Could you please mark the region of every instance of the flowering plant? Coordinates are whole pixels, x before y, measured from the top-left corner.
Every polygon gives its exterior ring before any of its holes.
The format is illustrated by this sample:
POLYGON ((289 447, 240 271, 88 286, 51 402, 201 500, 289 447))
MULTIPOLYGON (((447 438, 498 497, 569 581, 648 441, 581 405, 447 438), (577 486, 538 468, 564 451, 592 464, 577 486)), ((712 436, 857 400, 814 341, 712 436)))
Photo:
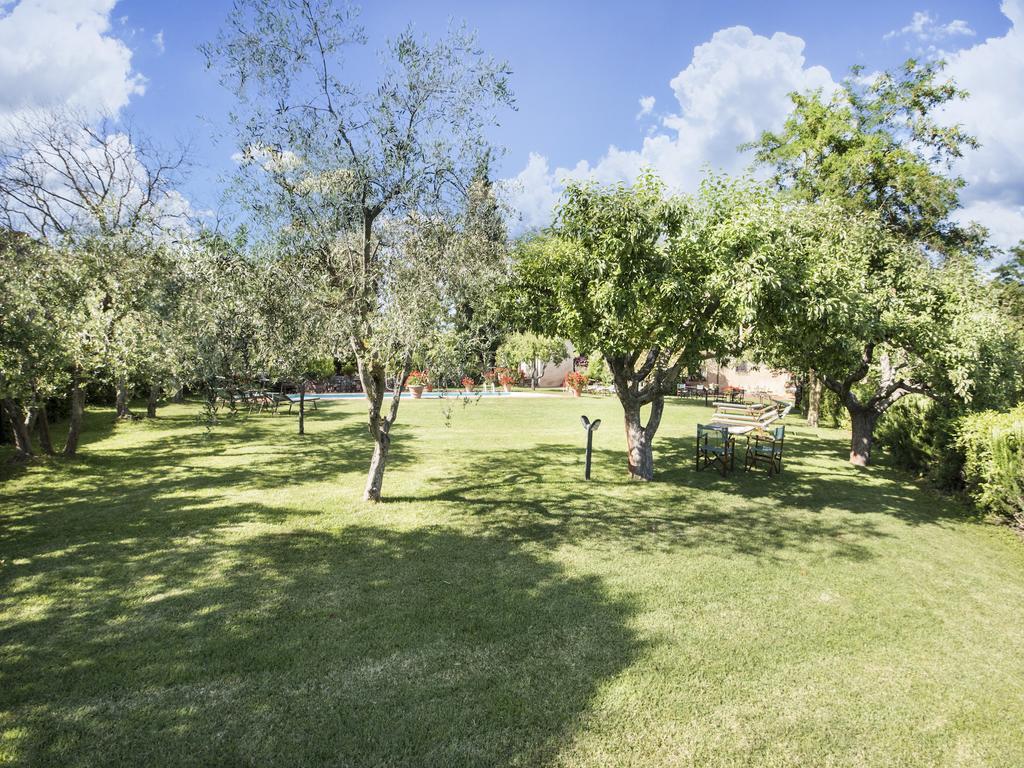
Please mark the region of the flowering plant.
POLYGON ((409 386, 425 386, 429 381, 429 373, 426 371, 412 370, 409 374, 406 381, 409 386))
POLYGON ((497 374, 496 370, 492 370, 484 373, 483 376, 484 381, 488 383, 494 383, 497 378, 497 374))
POLYGON ((504 386, 512 385, 518 383, 518 377, 514 371, 509 368, 499 368, 494 370, 497 375, 499 383, 504 386))
POLYGON ((461 382, 466 389, 471 389, 476 385, 474 379, 468 376, 464 376, 461 380, 461 382))
POLYGON ((582 391, 586 386, 588 382, 588 378, 583 372, 571 372, 565 376, 565 386, 570 389, 574 390, 578 393, 582 391))

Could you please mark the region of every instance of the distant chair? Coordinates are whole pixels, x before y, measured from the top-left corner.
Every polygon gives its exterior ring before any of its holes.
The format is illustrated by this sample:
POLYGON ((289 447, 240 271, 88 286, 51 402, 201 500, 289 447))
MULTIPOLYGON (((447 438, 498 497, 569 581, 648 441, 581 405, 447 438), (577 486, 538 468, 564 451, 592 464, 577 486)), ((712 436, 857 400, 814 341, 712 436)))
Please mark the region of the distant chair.
POLYGON ((735 453, 735 441, 730 435, 728 427, 697 424, 697 433, 696 462, 695 467, 697 472, 711 464, 717 464, 723 476, 734 467, 735 453))
POLYGON ((769 432, 761 431, 752 434, 748 439, 745 458, 745 472, 762 464, 767 466, 769 476, 781 473, 785 430, 785 426, 778 426, 769 432))

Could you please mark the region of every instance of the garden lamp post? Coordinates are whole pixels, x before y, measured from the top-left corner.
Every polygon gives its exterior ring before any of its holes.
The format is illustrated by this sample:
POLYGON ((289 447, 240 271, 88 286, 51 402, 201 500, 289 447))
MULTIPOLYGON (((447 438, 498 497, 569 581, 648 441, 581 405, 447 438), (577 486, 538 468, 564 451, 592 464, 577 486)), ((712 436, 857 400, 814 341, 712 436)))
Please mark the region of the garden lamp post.
POLYGON ((584 414, 581 418, 582 424, 587 433, 586 457, 585 464, 585 480, 589 480, 591 476, 592 436, 593 438, 593 432, 597 430, 601 423, 600 418, 591 423, 584 414))

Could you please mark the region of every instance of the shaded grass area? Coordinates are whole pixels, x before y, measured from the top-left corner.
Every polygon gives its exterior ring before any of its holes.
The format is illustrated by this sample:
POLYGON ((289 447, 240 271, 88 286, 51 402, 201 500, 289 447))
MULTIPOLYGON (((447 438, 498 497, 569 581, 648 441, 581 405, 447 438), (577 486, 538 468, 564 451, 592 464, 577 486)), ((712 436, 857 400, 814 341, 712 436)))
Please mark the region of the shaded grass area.
POLYGON ((159 419, 112 426, 109 412, 91 411, 82 457, 0 469, 0 762, 30 765, 947 765, 1024 765, 1024 674, 1018 659, 1024 632, 1024 549, 1014 537, 882 466, 860 471, 845 463, 846 435, 790 424, 782 476, 693 471, 693 426, 709 412, 697 403, 670 403, 656 445, 657 483, 625 481, 621 414, 612 398, 410 402, 402 406, 381 506, 359 501, 369 449, 361 403, 333 402, 309 418, 306 438, 296 436, 294 417, 235 418, 206 436, 192 406, 169 407, 159 419), (595 437, 594 481, 583 483, 581 413, 605 420, 595 437))

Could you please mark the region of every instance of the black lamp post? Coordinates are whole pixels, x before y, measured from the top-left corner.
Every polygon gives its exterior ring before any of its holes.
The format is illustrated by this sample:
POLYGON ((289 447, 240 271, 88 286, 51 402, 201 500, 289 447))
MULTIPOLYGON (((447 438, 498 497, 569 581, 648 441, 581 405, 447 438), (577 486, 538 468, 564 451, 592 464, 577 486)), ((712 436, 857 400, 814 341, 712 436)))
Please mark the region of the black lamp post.
POLYGON ((593 432, 597 430, 601 423, 600 418, 591 423, 584 414, 581 418, 582 424, 587 433, 586 457, 585 464, 585 480, 589 480, 591 476, 592 436, 593 438, 593 432))

